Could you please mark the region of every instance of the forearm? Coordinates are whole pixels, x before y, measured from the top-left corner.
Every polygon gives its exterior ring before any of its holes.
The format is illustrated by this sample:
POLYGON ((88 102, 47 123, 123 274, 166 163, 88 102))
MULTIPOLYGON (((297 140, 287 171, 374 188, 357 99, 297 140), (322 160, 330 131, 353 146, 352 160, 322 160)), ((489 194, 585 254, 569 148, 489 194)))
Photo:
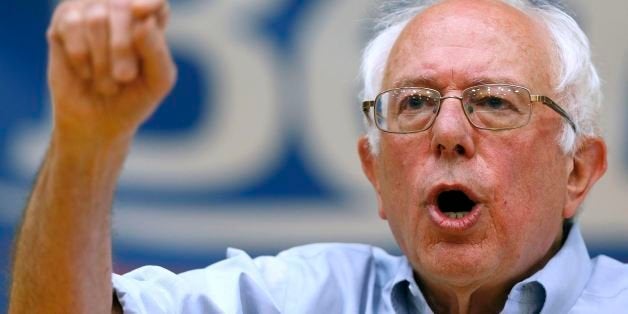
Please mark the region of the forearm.
POLYGON ((55 129, 48 152, 26 210, 15 248, 11 294, 10 313, 110 313, 112 304, 111 269, 110 209, 117 179, 133 136, 141 124, 152 113, 174 84, 176 69, 166 42, 164 30, 168 15, 168 6, 165 0, 100 0, 61 1, 53 15, 47 34, 49 47, 48 72, 55 129))
POLYGON ((116 184, 130 141, 125 140, 101 142, 64 137, 54 133, 48 152, 24 215, 24 219, 16 242, 11 291, 10 313, 57 313, 109 313, 111 309, 111 268, 110 209, 116 184))

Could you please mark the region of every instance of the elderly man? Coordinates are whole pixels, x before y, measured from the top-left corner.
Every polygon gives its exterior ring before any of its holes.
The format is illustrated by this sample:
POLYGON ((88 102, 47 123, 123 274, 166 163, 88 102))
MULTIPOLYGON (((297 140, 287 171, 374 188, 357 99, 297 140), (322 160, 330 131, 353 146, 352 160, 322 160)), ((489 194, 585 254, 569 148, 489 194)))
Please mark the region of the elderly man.
POLYGON ((362 166, 377 195, 379 215, 387 220, 404 256, 399 258, 367 245, 318 244, 286 250, 275 257, 250 258, 246 253, 231 249, 226 260, 205 268, 177 275, 157 267, 145 267, 111 280, 110 206, 116 181, 135 132, 169 90, 176 74, 163 34, 168 5, 159 0, 66 1, 56 10, 49 31, 50 54, 49 73, 54 109, 54 125, 50 146, 27 209, 17 243, 10 306, 11 313, 44 312, 212 313, 216 312, 241 313, 496 313, 615 313, 628 310, 628 267, 607 257, 589 258, 574 217, 588 192, 606 170, 606 146, 597 133, 595 117, 599 100, 599 80, 590 59, 587 39, 572 19, 558 8, 543 1, 452 0, 408 3, 383 19, 381 31, 367 47, 363 61, 366 100, 362 106, 370 129, 357 143, 362 166))

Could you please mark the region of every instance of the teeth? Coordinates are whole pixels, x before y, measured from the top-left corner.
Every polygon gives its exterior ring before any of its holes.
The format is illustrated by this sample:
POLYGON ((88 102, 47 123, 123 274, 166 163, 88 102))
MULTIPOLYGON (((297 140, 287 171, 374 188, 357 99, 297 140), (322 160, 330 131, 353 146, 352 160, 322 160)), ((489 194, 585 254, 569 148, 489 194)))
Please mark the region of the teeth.
POLYGON ((448 216, 450 218, 454 219, 458 219, 462 218, 468 214, 468 212, 445 212, 444 214, 448 216))

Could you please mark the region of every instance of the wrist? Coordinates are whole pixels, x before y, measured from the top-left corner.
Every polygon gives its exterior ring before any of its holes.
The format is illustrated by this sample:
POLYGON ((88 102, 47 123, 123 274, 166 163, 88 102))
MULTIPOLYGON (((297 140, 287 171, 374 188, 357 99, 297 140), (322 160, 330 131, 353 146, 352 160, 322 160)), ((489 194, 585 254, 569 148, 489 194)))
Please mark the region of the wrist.
POLYGON ((114 152, 122 150, 127 151, 131 144, 135 133, 134 131, 124 132, 116 132, 100 128, 93 125, 87 127, 75 128, 69 127, 60 123, 56 123, 52 131, 52 142, 66 149, 80 151, 85 153, 94 152, 99 152, 113 150, 114 152))
POLYGON ((132 136, 97 136, 84 132, 68 132, 55 128, 52 133, 49 153, 56 161, 67 165, 77 170, 84 171, 90 168, 97 169, 104 171, 111 171, 121 167, 132 143, 132 136))

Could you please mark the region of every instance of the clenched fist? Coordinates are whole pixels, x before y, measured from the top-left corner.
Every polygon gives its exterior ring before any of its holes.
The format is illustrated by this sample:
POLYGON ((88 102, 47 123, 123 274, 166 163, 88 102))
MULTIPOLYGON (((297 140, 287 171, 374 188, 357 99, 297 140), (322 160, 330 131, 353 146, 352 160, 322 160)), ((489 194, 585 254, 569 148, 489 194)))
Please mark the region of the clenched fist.
POLYGON ((156 108, 173 86, 176 75, 176 69, 166 42, 164 30, 168 17, 168 5, 166 0, 69 0, 61 3, 55 11, 47 34, 49 46, 49 57, 48 78, 52 96, 54 117, 54 134, 63 138, 71 137, 94 142, 132 137, 140 125, 156 108))

